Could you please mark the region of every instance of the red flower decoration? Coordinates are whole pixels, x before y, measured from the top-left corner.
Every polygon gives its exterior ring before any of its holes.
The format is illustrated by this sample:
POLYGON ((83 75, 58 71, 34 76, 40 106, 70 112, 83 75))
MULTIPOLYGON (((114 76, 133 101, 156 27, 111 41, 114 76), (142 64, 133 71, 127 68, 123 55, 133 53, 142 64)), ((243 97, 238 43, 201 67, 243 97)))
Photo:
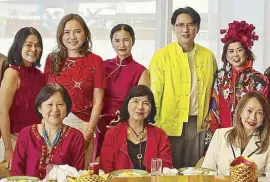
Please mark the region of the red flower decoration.
POLYGON ((233 22, 228 24, 229 28, 230 29, 222 29, 220 30, 220 34, 225 34, 225 35, 221 40, 222 43, 225 43, 229 41, 230 39, 234 39, 240 42, 244 45, 250 48, 252 48, 254 41, 258 40, 259 36, 254 32, 255 28, 255 27, 253 24, 249 24, 244 21, 238 22, 240 21, 233 21, 233 22))

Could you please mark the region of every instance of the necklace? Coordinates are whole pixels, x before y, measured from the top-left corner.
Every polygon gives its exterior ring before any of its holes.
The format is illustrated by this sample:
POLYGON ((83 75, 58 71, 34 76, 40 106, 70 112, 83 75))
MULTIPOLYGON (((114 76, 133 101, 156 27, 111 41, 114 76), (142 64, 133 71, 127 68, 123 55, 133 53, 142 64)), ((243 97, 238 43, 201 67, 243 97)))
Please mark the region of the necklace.
POLYGON ((138 134, 129 124, 128 126, 135 135, 136 136, 136 140, 140 142, 145 138, 144 128, 145 126, 144 124, 143 127, 142 132, 141 130, 138 134))
POLYGON ((49 141, 48 133, 44 125, 44 128, 42 132, 42 136, 44 139, 46 144, 50 147, 52 147, 56 145, 60 138, 62 133, 62 127, 59 129, 58 130, 56 133, 56 135, 52 143, 49 141))
POLYGON ((139 137, 139 153, 137 154, 137 158, 139 161, 140 165, 140 169, 142 169, 142 159, 143 157, 142 152, 142 148, 141 143, 144 138, 145 138, 145 134, 144 131, 145 125, 143 125, 143 127, 142 131, 138 132, 140 133, 135 133, 137 132, 128 124, 128 126, 132 131, 135 135, 136 137, 136 141, 139 137))

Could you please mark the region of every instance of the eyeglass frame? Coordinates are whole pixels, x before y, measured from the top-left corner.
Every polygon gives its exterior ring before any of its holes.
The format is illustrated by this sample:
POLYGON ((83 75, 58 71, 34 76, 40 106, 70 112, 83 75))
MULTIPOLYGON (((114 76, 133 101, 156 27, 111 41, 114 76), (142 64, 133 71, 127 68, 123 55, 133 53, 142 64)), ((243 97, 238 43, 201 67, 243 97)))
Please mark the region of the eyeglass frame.
POLYGON ((176 28, 182 30, 185 28, 187 28, 189 30, 193 30, 197 27, 197 23, 185 23, 187 24, 183 23, 178 23, 173 26, 176 28))

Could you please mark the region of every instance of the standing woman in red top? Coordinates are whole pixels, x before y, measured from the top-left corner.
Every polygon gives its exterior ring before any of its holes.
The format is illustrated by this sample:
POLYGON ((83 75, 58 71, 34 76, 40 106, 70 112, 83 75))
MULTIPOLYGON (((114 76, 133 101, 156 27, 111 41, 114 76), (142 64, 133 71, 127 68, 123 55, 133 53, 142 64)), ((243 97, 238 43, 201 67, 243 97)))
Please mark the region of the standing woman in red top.
POLYGON ((103 60, 97 55, 91 52, 92 45, 91 34, 84 20, 77 14, 66 14, 60 21, 57 30, 57 49, 52 52, 47 58, 45 68, 45 81, 48 83, 56 83, 60 84, 66 88, 70 94, 73 105, 72 106, 71 112, 63 122, 65 124, 78 129, 82 132, 87 143, 86 162, 86 166, 91 159, 91 147, 88 145, 92 138, 101 112, 104 89, 106 85, 104 74, 103 60))
POLYGON ((40 34, 34 27, 26 27, 19 30, 15 36, 14 40, 8 54, 8 60, 10 67, 5 71, 0 90, 0 119, 1 117, 0 127, 2 135, 1 143, 3 142, 4 146, 0 146, 4 151, 4 160, 0 159, 1 162, 6 162, 6 167, 10 169, 10 163, 12 159, 13 151, 17 138, 19 132, 24 128, 31 125, 40 123, 40 120, 38 116, 35 112, 35 99, 41 88, 45 85, 44 76, 36 67, 40 67, 40 60, 42 55, 43 47, 42 39, 40 34))
POLYGON ((100 152, 106 131, 108 130, 110 123, 113 119, 117 119, 117 115, 122 106, 126 95, 134 86, 139 85, 143 85, 150 86, 150 80, 148 71, 145 67, 134 60, 131 53, 132 48, 135 42, 135 34, 133 29, 130 25, 124 24, 118 24, 111 29, 110 36, 112 46, 117 55, 114 59, 109 59, 104 62, 106 83, 107 83, 107 88, 105 92, 104 103, 102 114, 98 126, 99 131, 97 155, 98 157, 100 152))

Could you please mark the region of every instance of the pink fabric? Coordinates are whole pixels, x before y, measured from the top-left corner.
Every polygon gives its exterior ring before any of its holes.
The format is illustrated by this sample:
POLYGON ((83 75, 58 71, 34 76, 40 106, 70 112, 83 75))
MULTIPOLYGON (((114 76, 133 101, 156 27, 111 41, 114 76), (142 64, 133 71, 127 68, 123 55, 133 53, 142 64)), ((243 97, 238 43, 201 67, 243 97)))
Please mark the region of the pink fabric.
POLYGON ((51 69, 51 60, 49 55, 46 61, 45 70, 45 79, 47 83, 58 83, 64 86, 68 91, 71 97, 72 101, 72 113, 84 121, 88 122, 90 119, 90 115, 92 110, 93 102, 93 92, 94 88, 106 88, 106 82, 104 76, 104 71, 103 62, 101 58, 93 53, 89 52, 87 56, 83 57, 72 58, 68 58, 65 63, 64 67, 62 70, 61 75, 54 75, 51 69))
MULTIPOLYGON (((106 89, 104 98, 103 105, 102 115, 110 115, 115 113, 116 111, 121 109, 123 103, 127 93, 135 86, 138 85, 139 80, 142 74, 146 69, 144 66, 138 63, 134 60, 132 56, 130 56, 122 60, 121 67, 120 64, 120 59, 117 57, 113 59, 106 60, 104 63, 106 81, 107 85, 107 89, 106 89)), ((106 125, 109 125, 111 120, 107 117, 103 117, 105 118, 99 120, 98 128, 103 132, 98 134, 99 136, 95 143, 99 143, 97 147, 95 147, 97 151, 96 150, 97 155, 100 155, 100 151, 102 146, 105 135, 105 130, 107 132, 106 125)))
POLYGON ((105 73, 105 75, 107 86, 104 99, 104 105, 102 113, 104 114, 108 114, 115 113, 116 110, 120 110, 125 98, 126 94, 136 85, 137 85, 142 74, 146 69, 145 67, 135 61, 131 55, 123 60, 122 61, 121 66, 119 66, 120 62, 119 58, 117 57, 113 59, 106 60, 104 63, 105 73))
POLYGON ((16 92, 14 96, 12 105, 10 109, 10 121, 11 133, 15 133, 13 132, 19 133, 23 128, 31 125, 34 124, 40 123, 40 119, 35 111, 35 99, 37 95, 41 89, 45 84, 44 77, 43 73, 36 68, 32 67, 20 67, 12 65, 11 68, 17 71, 18 71, 20 80, 20 86, 16 92))
MULTIPOLYGON (((117 125, 109 130, 106 134, 105 138, 101 152, 100 159, 100 168, 103 169, 106 174, 114 170, 125 169, 132 169, 133 165, 131 160, 128 154, 127 141, 126 143, 127 137, 127 122, 122 122, 117 125)), ((151 158, 161 158, 163 163, 163 167, 167 167, 172 168, 172 160, 170 144, 167 136, 163 130, 147 123, 147 137, 145 153, 143 163, 147 171, 151 171, 151 158)))
POLYGON ((84 169, 85 149, 84 139, 82 133, 75 129, 68 126, 64 132, 61 136, 56 146, 54 146, 51 152, 47 150, 47 146, 42 136, 38 132, 37 125, 32 125, 22 130, 18 137, 17 143, 14 151, 12 163, 11 175, 16 176, 33 176, 37 177, 41 179, 45 177, 46 173, 46 166, 49 164, 56 164, 58 165, 63 164, 67 164, 78 169, 84 169))

